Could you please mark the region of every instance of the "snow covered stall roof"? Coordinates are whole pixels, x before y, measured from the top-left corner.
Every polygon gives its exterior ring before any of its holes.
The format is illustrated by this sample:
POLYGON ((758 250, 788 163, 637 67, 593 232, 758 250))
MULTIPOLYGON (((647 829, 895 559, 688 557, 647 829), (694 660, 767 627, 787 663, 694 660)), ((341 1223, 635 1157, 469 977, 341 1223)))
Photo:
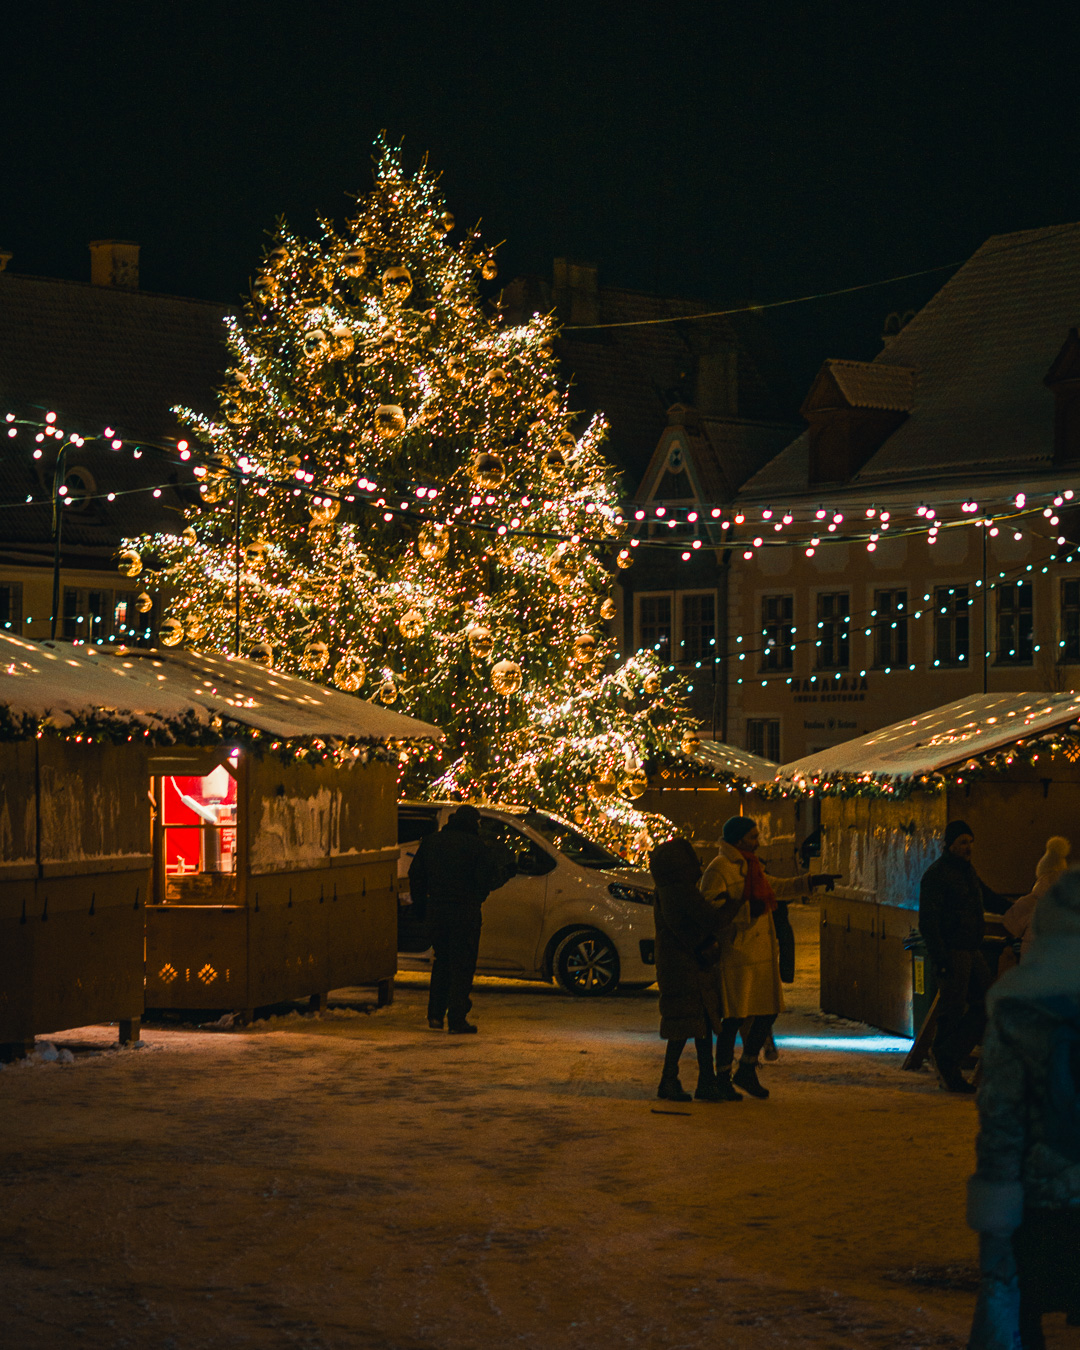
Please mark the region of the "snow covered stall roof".
POLYGON ((1004 747, 1020 739, 1042 734, 1080 719, 1080 693, 1073 691, 1054 693, 1024 693, 1012 692, 972 695, 784 765, 778 775, 784 781, 851 776, 910 778, 936 771, 950 765, 1004 747))
POLYGON ((730 778, 757 784, 773 782, 780 768, 772 761, 743 750, 729 744, 706 739, 701 741, 699 747, 688 757, 710 769, 719 777, 730 778))
POLYGON ((60 725, 103 714, 127 716, 158 729, 189 717, 206 724, 215 714, 286 740, 325 737, 371 742, 397 740, 439 740, 443 735, 437 727, 245 659, 199 653, 117 648, 106 651, 59 642, 33 642, 0 633, 0 705, 16 716, 53 717, 60 725))

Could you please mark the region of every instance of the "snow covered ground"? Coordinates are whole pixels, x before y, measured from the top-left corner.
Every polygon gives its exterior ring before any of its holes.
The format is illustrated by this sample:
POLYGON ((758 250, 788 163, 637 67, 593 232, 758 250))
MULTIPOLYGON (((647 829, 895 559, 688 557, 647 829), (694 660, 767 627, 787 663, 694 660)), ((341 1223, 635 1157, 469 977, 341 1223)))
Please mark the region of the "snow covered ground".
MULTIPOLYGON (((550 987, 484 979, 476 996, 477 1037, 449 1037, 426 1029, 424 979, 405 975, 392 1008, 371 1011, 372 991, 343 991, 329 1015, 279 1017, 246 1030, 149 1025, 139 1049, 113 1050, 114 1028, 86 1028, 52 1037, 33 1063, 0 1071, 0 1344, 7 1350, 97 1347, 169 1350, 299 1347, 312 1350, 465 1350, 508 1345, 547 1350, 619 1346, 674 1350, 720 1347, 963 1347, 970 1318, 975 1241, 963 1224, 963 1184, 972 1164, 974 1105, 939 1092, 930 1076, 901 1072, 902 1043, 817 1014, 814 911, 799 911, 800 979, 780 1029, 781 1061, 762 1070, 774 1094, 767 1103, 669 1105, 654 1098, 660 1062, 655 990, 599 1001, 574 1001, 550 987)), ((1055 1321, 1050 1345, 1076 1344, 1055 1321)), ((683 1081, 694 1078, 688 1050, 683 1081)))

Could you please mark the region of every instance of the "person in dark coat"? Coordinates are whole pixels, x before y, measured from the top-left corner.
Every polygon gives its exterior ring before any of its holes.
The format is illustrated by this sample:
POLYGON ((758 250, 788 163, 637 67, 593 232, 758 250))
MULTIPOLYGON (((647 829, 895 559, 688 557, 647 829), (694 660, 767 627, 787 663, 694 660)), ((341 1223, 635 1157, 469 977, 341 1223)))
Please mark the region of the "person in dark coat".
POLYGON ((919 926, 937 981, 939 998, 932 1054, 942 1086, 950 1092, 969 1093, 976 1091, 960 1070, 964 1060, 981 1040, 986 1021, 985 998, 993 978, 981 950, 985 929, 984 911, 1004 913, 1010 902, 992 891, 979 877, 971 861, 974 836, 971 827, 964 821, 951 821, 945 830, 943 855, 926 870, 920 884, 919 926))
POLYGON ((982 1281, 969 1346, 972 1350, 1043 1349, 1042 1315, 1048 1312, 1065 1312, 1068 1326, 1080 1327, 1080 1067, 1080 869, 1072 869, 1037 901, 1032 921, 1033 941, 1018 967, 1003 974, 987 996, 989 1021, 981 1058, 975 1174, 968 1180, 968 1224, 978 1233, 982 1281))
POLYGON ((683 1089, 678 1075, 679 1060, 688 1039, 694 1038, 698 1064, 698 1079, 694 1097, 706 1101, 742 1100, 729 1082, 719 1084, 712 1062, 712 1032, 720 1030, 722 1020, 716 984, 709 974, 710 963, 719 955, 717 937, 734 916, 737 903, 714 904, 704 898, 697 885, 703 870, 690 841, 678 837, 658 846, 650 855, 650 870, 656 884, 655 917, 656 940, 655 945, 656 975, 660 990, 660 1037, 668 1041, 658 1098, 676 1101, 690 1101, 692 1096, 683 1089))
POLYGON ((476 967, 482 923, 482 905, 488 894, 506 879, 494 850, 479 838, 480 814, 474 806, 462 805, 453 812, 441 830, 423 837, 408 872, 413 903, 423 907, 434 952, 428 1007, 428 1024, 433 1029, 441 1029, 448 1018, 448 1031, 457 1034, 476 1033, 477 1027, 466 1020, 472 1005, 470 995, 476 967))

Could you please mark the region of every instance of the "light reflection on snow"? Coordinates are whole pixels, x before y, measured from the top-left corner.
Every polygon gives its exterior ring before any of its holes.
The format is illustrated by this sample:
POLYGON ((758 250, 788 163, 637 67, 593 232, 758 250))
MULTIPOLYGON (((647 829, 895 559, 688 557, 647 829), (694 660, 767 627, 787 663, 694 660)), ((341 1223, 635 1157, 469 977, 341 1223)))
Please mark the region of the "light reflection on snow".
POLYGON ((782 1048, 845 1051, 904 1053, 910 1050, 913 1043, 910 1039, 882 1035, 858 1037, 797 1036, 779 1035, 774 1038, 777 1046, 782 1048))

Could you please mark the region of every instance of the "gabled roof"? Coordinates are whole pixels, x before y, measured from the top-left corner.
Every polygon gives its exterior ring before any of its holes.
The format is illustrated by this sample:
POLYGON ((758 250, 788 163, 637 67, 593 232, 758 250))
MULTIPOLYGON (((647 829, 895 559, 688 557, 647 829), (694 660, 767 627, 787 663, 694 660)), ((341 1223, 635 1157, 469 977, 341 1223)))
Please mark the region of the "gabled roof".
POLYGON ((634 499, 640 502, 667 499, 658 489, 664 478, 673 445, 678 444, 685 450, 686 462, 684 471, 691 489, 683 497, 695 496, 703 505, 731 501, 742 483, 757 469, 775 455, 790 434, 790 425, 780 423, 751 422, 736 418, 704 417, 684 405, 675 405, 668 412, 669 425, 660 436, 634 499))
POLYGON ((0 706, 15 716, 52 717, 60 729, 83 719, 114 718, 166 730, 187 719, 206 725, 216 715, 288 740, 330 737, 365 742, 443 739, 439 728, 358 698, 311 683, 248 660, 213 654, 117 648, 109 651, 59 642, 34 642, 0 633, 0 706))
POLYGON ((1071 691, 1060 693, 1000 693, 972 695, 784 765, 778 775, 786 781, 844 775, 909 778, 927 774, 1028 737, 1037 736, 1080 719, 1080 693, 1071 691))
POLYGON ((709 740, 701 740, 699 748, 689 757, 709 768, 719 777, 741 780, 756 784, 773 782, 780 767, 773 762, 725 743, 709 740))
POLYGON ((819 409, 841 406, 911 412, 915 398, 915 371, 907 367, 886 365, 882 363, 844 360, 826 360, 802 406, 803 415, 819 409))
MULTIPOLYGON (((916 372, 916 402, 910 416, 881 446, 852 481, 866 486, 953 475, 992 474, 1050 469, 1053 448, 1054 403, 1043 382, 1071 328, 1080 321, 1080 222, 989 238, 870 364, 876 367, 903 367, 916 372)), ((755 498, 808 491, 808 436, 804 433, 744 485, 743 492, 755 498)))

